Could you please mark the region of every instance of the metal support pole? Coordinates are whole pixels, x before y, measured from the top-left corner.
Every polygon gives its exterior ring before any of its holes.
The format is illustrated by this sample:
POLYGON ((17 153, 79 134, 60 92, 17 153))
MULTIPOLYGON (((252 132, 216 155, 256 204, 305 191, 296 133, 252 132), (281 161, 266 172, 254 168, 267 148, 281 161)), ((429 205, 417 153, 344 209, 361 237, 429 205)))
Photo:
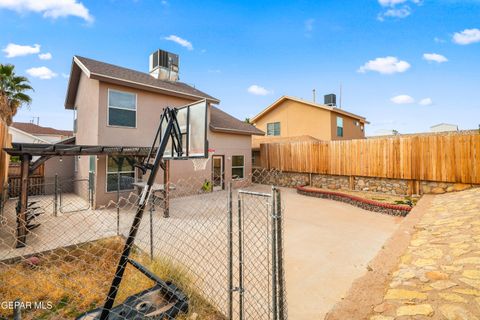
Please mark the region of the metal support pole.
POLYGON ((233 218, 232 201, 233 203, 232 194, 232 183, 233 182, 229 181, 228 186, 228 210, 227 214, 228 228, 228 292, 229 299, 228 302, 228 320, 233 320, 233 289, 234 291, 233 284, 233 218))
POLYGON ((164 207, 163 214, 164 218, 168 218, 169 216, 169 201, 170 181, 170 163, 169 159, 164 161, 165 166, 164 171, 164 190, 163 194, 164 198, 164 207))
POLYGON ((153 259, 153 211, 155 211, 154 204, 155 197, 153 195, 151 201, 149 210, 150 224, 150 257, 152 261, 153 259))
MULTIPOLYGON (((154 183, 159 168, 170 136, 175 124, 177 132, 179 132, 178 123, 175 118, 176 114, 173 110, 166 109, 167 112, 170 112, 170 119, 165 130, 164 135, 156 152, 154 163, 151 167, 149 177, 146 185, 143 190, 134 219, 133 221, 126 241, 113 279, 99 320, 107 320, 109 317, 110 311, 113 306, 116 297, 128 262, 130 252, 135 240, 144 212, 146 204, 151 194, 151 189, 154 183)), ((149 157, 145 163, 149 164, 149 157)))
POLYGON ((21 320, 21 303, 20 299, 16 299, 14 302, 13 315, 13 320, 21 320))
POLYGON ((278 320, 285 320, 285 310, 284 306, 285 302, 284 293, 285 295, 284 283, 283 254, 282 224, 282 218, 281 195, 281 191, 277 188, 275 189, 276 195, 276 229, 277 251, 277 268, 278 290, 278 320))
POLYGON ((116 200, 116 204, 117 222, 117 235, 121 234, 120 233, 120 192, 120 185, 121 187, 120 180, 120 168, 118 168, 117 175, 117 187, 116 200))
POLYGON ((243 274, 244 270, 243 249, 243 237, 242 208, 242 204, 240 194, 238 197, 238 234, 239 256, 239 312, 239 320, 244 320, 244 299, 243 274))
POLYGON ((26 220, 28 200, 28 181, 29 169, 30 155, 24 154, 21 158, 21 187, 20 194, 17 211, 17 239, 16 248, 25 247, 26 243, 26 237, 27 233, 26 220))
POLYGON ((272 306, 273 320, 277 320, 278 313, 277 312, 277 246, 276 235, 277 237, 276 228, 277 213, 276 210, 277 209, 276 202, 276 188, 272 186, 272 195, 271 199, 272 203, 271 208, 271 243, 272 249, 271 247, 272 261, 272 276, 271 274, 272 280, 272 306))
POLYGON ((53 213, 56 218, 58 214, 58 176, 59 175, 55 174, 54 181, 54 209, 53 213))

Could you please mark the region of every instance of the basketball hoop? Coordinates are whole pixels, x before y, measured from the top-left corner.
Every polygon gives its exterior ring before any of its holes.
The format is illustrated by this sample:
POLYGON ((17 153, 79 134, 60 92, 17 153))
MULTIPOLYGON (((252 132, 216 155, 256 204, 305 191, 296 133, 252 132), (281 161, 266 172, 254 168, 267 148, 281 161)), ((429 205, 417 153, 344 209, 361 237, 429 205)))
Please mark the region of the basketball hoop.
POLYGON ((193 165, 194 167, 194 171, 196 171, 205 170, 209 159, 210 159, 215 152, 215 150, 210 148, 208 150, 208 157, 206 158, 192 158, 193 165))

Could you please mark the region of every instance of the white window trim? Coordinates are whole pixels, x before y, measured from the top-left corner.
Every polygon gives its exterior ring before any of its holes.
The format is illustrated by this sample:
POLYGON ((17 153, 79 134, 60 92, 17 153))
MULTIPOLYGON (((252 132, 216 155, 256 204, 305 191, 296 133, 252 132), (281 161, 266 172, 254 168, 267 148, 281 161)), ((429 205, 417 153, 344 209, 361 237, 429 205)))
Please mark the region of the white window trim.
MULTIPOLYGON (((108 168, 108 157, 110 156, 106 156, 105 159, 105 170, 106 168, 105 174, 106 172, 105 179, 105 193, 109 193, 107 194, 113 193, 117 193, 117 191, 108 191, 108 175, 111 174, 117 174, 118 172, 118 171, 112 172, 109 173, 108 168)), ((131 188, 133 189, 125 189, 119 191, 121 192, 130 192, 135 190, 135 187, 131 188)), ((133 174, 134 172, 134 181, 137 181, 137 172, 134 166, 133 174)), ((120 174, 123 173, 130 173, 133 171, 119 171, 119 172, 120 174)), ((125 157, 127 156, 122 156, 125 157)))
POLYGON ((245 155, 232 155, 232 161, 231 170, 232 180, 237 180, 244 179, 245 177, 245 155), (233 163, 233 157, 242 157, 243 161, 243 165, 241 166, 234 166, 233 163), (242 177, 240 178, 233 178, 233 169, 237 169, 240 168, 242 169, 242 177))
POLYGON ((267 136, 280 136, 281 134, 281 123, 280 121, 277 121, 273 122, 267 123, 267 129, 266 127, 267 131, 266 129, 267 133, 267 136), (268 127, 269 125, 273 125, 274 129, 273 127, 273 134, 271 135, 268 134, 268 127), (275 124, 277 124, 278 122, 278 127, 279 131, 278 133, 280 134, 276 135, 275 134, 275 124))
POLYGON ((127 91, 123 91, 115 89, 108 88, 107 91, 107 127, 119 128, 130 129, 135 129, 137 128, 138 116, 137 112, 138 110, 138 97, 137 93, 127 91), (124 126, 116 125, 110 125, 109 122, 109 110, 110 108, 122 110, 133 111, 135 112, 135 127, 124 126), (110 93, 111 91, 121 93, 133 94, 135 97, 135 110, 120 107, 110 106, 110 93))
POLYGON ((339 137, 344 137, 344 119, 342 117, 338 116, 337 115, 336 122, 336 136, 339 137), (338 128, 342 128, 342 135, 338 135, 338 128), (341 119, 341 126, 338 125, 339 119, 341 119))

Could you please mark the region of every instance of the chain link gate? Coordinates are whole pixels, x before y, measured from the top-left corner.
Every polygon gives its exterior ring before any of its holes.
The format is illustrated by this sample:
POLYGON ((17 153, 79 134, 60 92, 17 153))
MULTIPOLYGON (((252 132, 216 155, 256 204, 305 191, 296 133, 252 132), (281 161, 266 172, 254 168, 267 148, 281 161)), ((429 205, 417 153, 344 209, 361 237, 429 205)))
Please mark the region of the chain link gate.
POLYGON ((246 190, 238 190, 236 204, 230 192, 229 205, 229 300, 229 319, 287 320, 286 307, 284 271, 283 262, 283 230, 281 197, 280 190, 273 186, 271 194, 246 190))

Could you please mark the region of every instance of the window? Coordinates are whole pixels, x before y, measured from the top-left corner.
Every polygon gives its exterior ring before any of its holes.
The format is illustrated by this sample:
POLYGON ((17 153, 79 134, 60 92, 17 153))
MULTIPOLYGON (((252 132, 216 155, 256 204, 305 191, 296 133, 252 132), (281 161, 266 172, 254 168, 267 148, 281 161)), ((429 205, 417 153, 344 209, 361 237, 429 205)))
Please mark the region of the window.
POLYGON ((135 170, 134 165, 135 161, 134 158, 126 157, 113 157, 109 156, 107 159, 107 192, 112 192, 117 191, 118 183, 118 177, 120 177, 120 187, 119 189, 123 191, 128 190, 133 190, 133 183, 135 179, 135 170))
POLYGON ((242 155, 235 155, 237 156, 232 156, 232 178, 235 179, 239 179, 244 178, 244 156, 242 155))
POLYGON ((280 136, 280 122, 276 122, 272 123, 267 123, 267 135, 270 136, 280 136))
POLYGON ((356 120, 354 120, 354 122, 355 126, 359 126, 360 124, 360 122, 356 120))
POLYGON ((343 118, 339 117, 338 116, 336 121, 337 123, 337 136, 339 137, 343 137, 343 118))
POLYGON ((122 92, 114 90, 108 89, 108 125, 113 126, 117 126, 135 128, 136 126, 136 94, 126 92, 122 92))

